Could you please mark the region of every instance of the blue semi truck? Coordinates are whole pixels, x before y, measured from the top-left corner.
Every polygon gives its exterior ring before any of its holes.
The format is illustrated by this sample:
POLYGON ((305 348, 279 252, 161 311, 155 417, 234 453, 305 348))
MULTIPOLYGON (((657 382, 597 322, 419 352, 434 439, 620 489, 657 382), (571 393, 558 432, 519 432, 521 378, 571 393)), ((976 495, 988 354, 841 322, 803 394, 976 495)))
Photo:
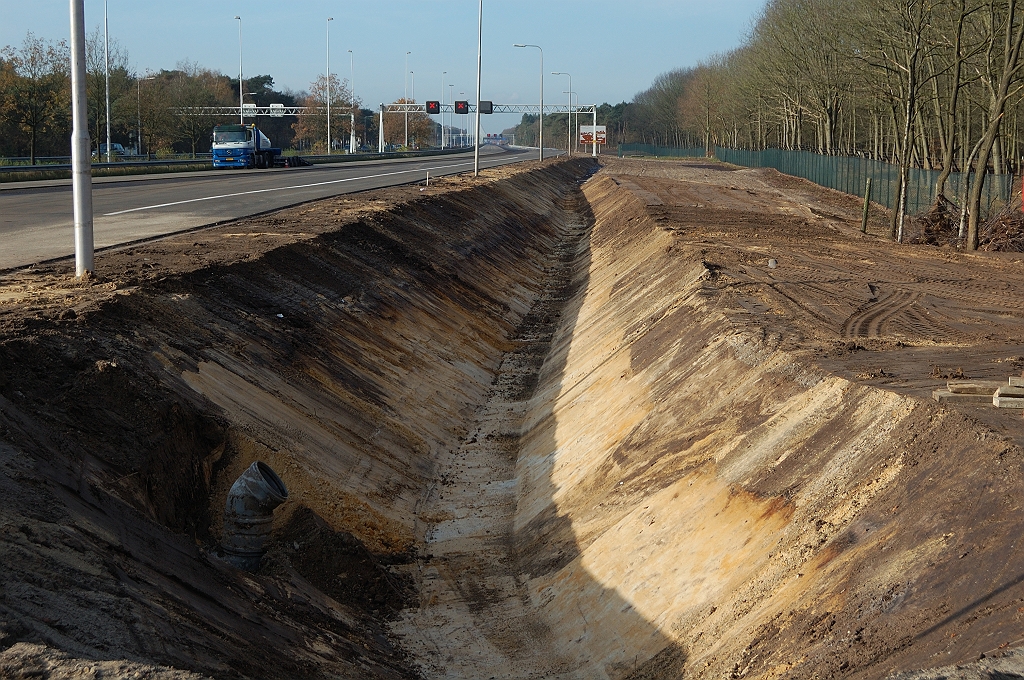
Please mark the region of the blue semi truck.
POLYGON ((253 124, 215 125, 212 138, 212 159, 214 168, 236 167, 249 168, 273 168, 280 158, 283 151, 279 148, 272 147, 269 139, 253 124))

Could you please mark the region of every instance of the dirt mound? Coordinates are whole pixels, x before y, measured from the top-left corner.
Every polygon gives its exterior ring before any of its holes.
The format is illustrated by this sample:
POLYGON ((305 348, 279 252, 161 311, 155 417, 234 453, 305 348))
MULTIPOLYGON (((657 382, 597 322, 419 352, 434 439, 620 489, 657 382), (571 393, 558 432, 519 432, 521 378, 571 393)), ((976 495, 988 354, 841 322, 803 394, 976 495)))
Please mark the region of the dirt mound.
POLYGON ((39 645, 18 643, 0 653, 0 677, 11 680, 38 678, 45 680, 84 680, 94 678, 127 678, 142 680, 201 680, 204 676, 174 669, 127 661, 99 661, 88 659, 77 659, 68 654, 39 645))

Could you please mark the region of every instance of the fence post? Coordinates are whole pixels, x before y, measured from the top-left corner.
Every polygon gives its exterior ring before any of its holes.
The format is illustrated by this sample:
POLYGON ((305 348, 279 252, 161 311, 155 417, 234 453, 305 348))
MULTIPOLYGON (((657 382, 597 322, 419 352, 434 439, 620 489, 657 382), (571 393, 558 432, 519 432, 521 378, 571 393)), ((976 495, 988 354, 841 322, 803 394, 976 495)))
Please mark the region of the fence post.
POLYGON ((866 180, 865 195, 861 226, 861 232, 867 234, 867 226, 869 214, 869 209, 871 193, 871 184, 872 180, 869 176, 866 180))

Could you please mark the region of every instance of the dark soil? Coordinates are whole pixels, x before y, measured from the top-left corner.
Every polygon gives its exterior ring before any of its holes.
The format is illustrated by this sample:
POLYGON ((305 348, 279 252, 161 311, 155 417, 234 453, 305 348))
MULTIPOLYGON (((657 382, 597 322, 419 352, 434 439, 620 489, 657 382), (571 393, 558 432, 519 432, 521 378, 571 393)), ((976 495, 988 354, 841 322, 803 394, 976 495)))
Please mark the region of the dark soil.
MULTIPOLYGON (((382 390, 383 370, 445 370, 444 360, 416 352, 447 352, 446 343, 422 338, 425 328, 450 338, 457 329, 442 326, 450 310, 491 310, 476 320, 451 320, 472 336, 498 345, 515 324, 500 321, 510 308, 500 296, 529 284, 496 264, 495 251, 517 259, 542 231, 545 200, 523 208, 522 197, 573 186, 591 162, 534 164, 439 180, 426 191, 408 186, 339 198, 97 255, 97 274, 75 280, 69 260, 0 276, 0 563, 0 669, 22 668, 33 677, 64 677, 95 665, 97 676, 122 667, 145 677, 190 677, 176 668, 220 678, 416 677, 386 626, 413 599, 409 576, 411 512, 402 510, 430 470, 423 433, 400 421, 409 415, 382 390), (302 408, 309 393, 308 432, 328 432, 337 451, 351 451, 353 440, 410 457, 413 462, 370 476, 380 484, 358 502, 323 484, 324 471, 300 469, 300 457, 313 442, 287 440, 293 433, 268 409, 269 426, 237 419, 185 380, 217 361, 235 362, 254 394, 302 408), (257 574, 244 574, 217 559, 226 489, 256 458, 270 463, 286 482, 293 498, 279 513, 263 565, 257 574)), ((468 360, 486 363, 490 355, 479 351, 468 360)), ((331 482, 344 485, 349 475, 335 475, 331 482)), ((332 458, 324 464, 356 467, 332 458)))
POLYGON ((291 568, 317 588, 338 602, 356 610, 383 616, 391 616, 413 603, 415 595, 410 579, 404 574, 391 572, 389 566, 411 562, 411 556, 395 555, 373 556, 362 543, 349 532, 334 530, 320 517, 306 506, 294 509, 289 518, 275 531, 273 547, 264 559, 261 572, 270 575, 281 575, 291 568))

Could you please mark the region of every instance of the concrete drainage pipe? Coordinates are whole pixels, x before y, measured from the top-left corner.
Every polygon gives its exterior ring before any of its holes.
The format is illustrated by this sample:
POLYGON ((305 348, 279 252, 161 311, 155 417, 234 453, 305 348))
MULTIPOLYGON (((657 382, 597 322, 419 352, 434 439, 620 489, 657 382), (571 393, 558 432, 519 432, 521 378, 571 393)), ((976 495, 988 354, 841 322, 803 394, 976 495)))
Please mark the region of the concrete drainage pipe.
POLYGON ((241 569, 253 572, 257 570, 264 552, 264 545, 271 529, 274 509, 287 500, 288 492, 284 483, 268 465, 258 461, 252 464, 233 484, 227 497, 224 520, 222 546, 228 562, 241 569))

